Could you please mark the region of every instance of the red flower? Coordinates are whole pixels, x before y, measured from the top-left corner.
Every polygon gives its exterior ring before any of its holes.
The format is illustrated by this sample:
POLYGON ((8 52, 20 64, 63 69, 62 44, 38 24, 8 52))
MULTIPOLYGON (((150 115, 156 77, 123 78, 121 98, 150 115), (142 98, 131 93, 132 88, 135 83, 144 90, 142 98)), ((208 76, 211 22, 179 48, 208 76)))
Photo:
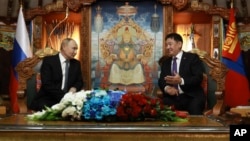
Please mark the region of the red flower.
POLYGON ((140 93, 133 93, 129 92, 129 93, 124 94, 121 99, 119 104, 118 104, 116 116, 117 116, 119 120, 124 121, 140 121, 145 119, 146 118, 153 118, 166 121, 177 121, 183 118, 187 118, 183 116, 185 115, 179 112, 176 113, 173 109, 175 107, 170 107, 163 105, 162 101, 158 98, 153 98, 140 93))
POLYGON ((186 111, 175 111, 177 117, 183 118, 187 118, 188 114, 186 111))
POLYGON ((157 115, 157 110, 155 109, 151 109, 150 114, 152 117, 156 117, 157 115))
POLYGON ((157 117, 158 111, 159 110, 161 109, 162 105, 159 99, 155 98, 152 98, 140 93, 128 93, 123 95, 119 105, 118 104, 117 113, 117 117, 121 120, 129 120, 134 121, 143 120, 144 118, 148 118, 157 117))

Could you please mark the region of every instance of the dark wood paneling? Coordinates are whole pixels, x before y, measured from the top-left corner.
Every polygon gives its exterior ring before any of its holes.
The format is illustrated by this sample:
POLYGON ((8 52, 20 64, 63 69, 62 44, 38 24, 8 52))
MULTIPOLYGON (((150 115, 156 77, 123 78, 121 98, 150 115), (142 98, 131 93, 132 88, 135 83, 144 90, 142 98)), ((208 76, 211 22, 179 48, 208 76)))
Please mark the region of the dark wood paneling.
POLYGON ((173 19, 174 24, 192 24, 190 23, 196 24, 200 24, 211 23, 212 19, 212 16, 203 12, 191 12, 193 13, 189 12, 174 12, 173 19))

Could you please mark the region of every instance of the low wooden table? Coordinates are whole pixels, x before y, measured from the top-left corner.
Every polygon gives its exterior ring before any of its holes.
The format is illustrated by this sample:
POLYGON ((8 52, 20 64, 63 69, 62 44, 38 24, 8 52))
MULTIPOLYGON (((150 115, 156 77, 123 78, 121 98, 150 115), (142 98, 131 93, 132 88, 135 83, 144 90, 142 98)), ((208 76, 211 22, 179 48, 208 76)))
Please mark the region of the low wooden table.
POLYGON ((44 141, 42 140, 51 141, 59 140, 62 141, 107 141, 165 141, 177 141, 181 140, 186 141, 186 140, 191 141, 199 140, 206 141, 210 140, 223 141, 229 141, 229 127, 228 127, 217 121, 203 116, 190 116, 188 122, 169 122, 155 121, 133 122, 103 122, 69 121, 27 121, 24 114, 19 114, 0 118, 0 140, 7 141, 44 141))

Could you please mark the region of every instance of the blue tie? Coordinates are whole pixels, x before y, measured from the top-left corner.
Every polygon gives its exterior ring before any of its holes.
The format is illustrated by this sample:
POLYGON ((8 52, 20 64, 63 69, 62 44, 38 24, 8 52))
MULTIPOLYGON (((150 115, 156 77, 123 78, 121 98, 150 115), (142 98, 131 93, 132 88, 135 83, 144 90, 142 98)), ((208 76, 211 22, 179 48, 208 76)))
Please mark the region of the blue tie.
POLYGON ((174 75, 174 73, 177 73, 177 61, 176 63, 177 57, 175 57, 173 58, 172 71, 172 75, 174 75))
MULTIPOLYGON (((176 72, 177 74, 177 61, 176 63, 177 57, 175 57, 173 59, 172 70, 172 74, 173 76, 176 72)), ((178 84, 176 85, 173 86, 178 90, 178 84)))

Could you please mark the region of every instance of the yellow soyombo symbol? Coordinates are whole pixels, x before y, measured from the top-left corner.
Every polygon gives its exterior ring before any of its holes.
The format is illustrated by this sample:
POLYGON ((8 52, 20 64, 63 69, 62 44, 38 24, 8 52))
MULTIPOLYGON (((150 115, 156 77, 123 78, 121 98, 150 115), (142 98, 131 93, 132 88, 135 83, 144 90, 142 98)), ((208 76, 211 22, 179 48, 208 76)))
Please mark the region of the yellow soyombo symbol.
POLYGON ((235 22, 234 22, 229 25, 228 33, 227 31, 225 42, 223 48, 224 51, 229 51, 227 52, 231 54, 233 53, 238 41, 238 38, 236 38, 238 35, 236 31, 236 27, 235 22))

